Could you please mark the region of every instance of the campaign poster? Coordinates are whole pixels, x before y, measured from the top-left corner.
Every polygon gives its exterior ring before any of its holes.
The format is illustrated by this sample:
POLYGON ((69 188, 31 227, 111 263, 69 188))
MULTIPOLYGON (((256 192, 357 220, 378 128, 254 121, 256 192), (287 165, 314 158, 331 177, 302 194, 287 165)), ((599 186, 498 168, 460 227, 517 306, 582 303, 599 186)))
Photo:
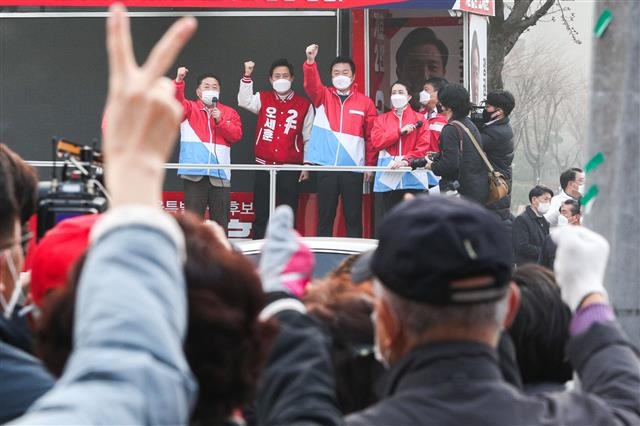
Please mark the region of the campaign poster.
POLYGON ((488 92, 487 87, 487 74, 488 70, 487 57, 487 17, 473 14, 468 14, 469 18, 468 33, 468 51, 469 77, 467 86, 469 90, 471 103, 474 105, 480 105, 486 98, 488 92))
POLYGON ((397 79, 408 82, 414 100, 418 100, 418 95, 427 79, 433 77, 443 77, 453 83, 464 83, 464 41, 463 18, 450 16, 446 11, 428 11, 429 16, 425 16, 425 11, 412 10, 374 9, 369 12, 370 82, 370 93, 374 100, 379 113, 389 110, 390 87, 397 79))

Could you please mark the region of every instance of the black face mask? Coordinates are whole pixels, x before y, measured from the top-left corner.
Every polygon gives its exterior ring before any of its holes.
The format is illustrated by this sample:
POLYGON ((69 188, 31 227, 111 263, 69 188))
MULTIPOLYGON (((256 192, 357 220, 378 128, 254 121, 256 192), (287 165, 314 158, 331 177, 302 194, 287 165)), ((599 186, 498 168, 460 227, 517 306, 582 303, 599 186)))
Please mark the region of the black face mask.
POLYGON ((482 113, 483 123, 486 123, 492 120, 492 116, 493 112, 488 112, 485 108, 482 113))

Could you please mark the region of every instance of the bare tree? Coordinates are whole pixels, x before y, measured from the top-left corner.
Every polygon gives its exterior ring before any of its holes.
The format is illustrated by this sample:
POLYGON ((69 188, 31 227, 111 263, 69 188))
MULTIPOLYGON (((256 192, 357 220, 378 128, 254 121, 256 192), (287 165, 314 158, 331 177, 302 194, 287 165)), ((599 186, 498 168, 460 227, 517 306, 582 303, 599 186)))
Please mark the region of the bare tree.
POLYGON ((560 21, 567 29, 574 42, 579 43, 578 34, 571 24, 575 16, 568 5, 566 5, 567 1, 553 0, 515 0, 512 4, 503 0, 495 0, 495 16, 489 18, 488 41, 488 84, 489 90, 499 89, 503 88, 503 70, 505 58, 511 51, 522 34, 540 21, 544 16, 548 16, 551 21, 560 21), (505 9, 509 12, 505 16, 505 9))
MULTIPOLYGON (((533 172, 534 182, 538 184, 541 180, 543 169, 552 163, 560 169, 567 163, 575 161, 575 146, 567 147, 568 134, 574 130, 564 131, 567 125, 579 126, 579 116, 572 122, 568 111, 575 107, 575 93, 579 92, 580 80, 574 78, 570 65, 564 65, 553 56, 551 46, 540 45, 523 52, 515 51, 510 55, 505 66, 505 78, 518 103, 511 116, 516 150, 520 150, 533 172)), ((583 82, 582 91, 587 89, 583 82)))

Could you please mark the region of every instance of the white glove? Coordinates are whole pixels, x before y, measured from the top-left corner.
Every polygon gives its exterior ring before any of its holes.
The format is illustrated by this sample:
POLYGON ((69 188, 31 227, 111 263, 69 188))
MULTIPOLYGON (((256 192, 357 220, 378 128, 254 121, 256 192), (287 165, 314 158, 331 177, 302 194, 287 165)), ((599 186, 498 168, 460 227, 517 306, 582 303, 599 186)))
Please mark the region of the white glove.
POLYGON ((551 237, 558 246, 554 266, 556 280, 560 287, 562 300, 568 305, 573 313, 577 310, 585 297, 592 293, 600 293, 607 299, 607 293, 603 284, 606 267, 610 249, 609 244, 602 236, 582 226, 568 226, 560 228, 555 228, 551 237))

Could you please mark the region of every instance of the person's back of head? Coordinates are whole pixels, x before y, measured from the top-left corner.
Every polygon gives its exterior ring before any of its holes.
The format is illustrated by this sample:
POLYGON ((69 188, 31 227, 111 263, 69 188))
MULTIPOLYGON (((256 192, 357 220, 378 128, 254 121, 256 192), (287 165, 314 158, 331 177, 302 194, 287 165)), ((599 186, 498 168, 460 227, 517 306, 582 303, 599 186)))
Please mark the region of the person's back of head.
POLYGON ((14 194, 20 213, 20 220, 21 224, 26 223, 36 210, 37 195, 38 175, 34 167, 25 162, 20 156, 4 144, 0 143, 0 157, 5 159, 8 172, 12 177, 14 188, 14 194))
POLYGON ((363 409, 376 401, 374 386, 382 371, 382 366, 375 360, 373 350, 373 325, 371 321, 371 314, 373 310, 373 297, 370 286, 356 285, 350 280, 348 268, 353 264, 355 257, 350 257, 326 277, 315 282, 309 287, 303 298, 308 313, 320 320, 331 337, 331 355, 335 372, 338 405, 341 411, 346 414, 363 409))
POLYGON ((471 109, 471 105, 468 90, 459 84, 449 84, 438 92, 438 99, 440 103, 444 108, 449 108, 452 112, 452 118, 457 120, 466 117, 471 109))
POLYGON ((6 159, 0 157, 0 243, 3 249, 8 244, 13 237, 14 230, 18 214, 18 210, 16 200, 14 194, 14 182, 10 171, 10 167, 6 159))
MULTIPOLYGON (((190 421, 197 424, 220 424, 237 409, 252 401, 262 366, 266 358, 269 344, 276 332, 275 322, 261 322, 258 317, 267 300, 253 263, 241 254, 231 250, 217 237, 212 229, 192 214, 187 213, 175 217, 185 236, 187 257, 184 266, 187 288, 188 316, 187 332, 184 349, 187 361, 199 384, 199 397, 190 421)), ((37 337, 38 352, 47 368, 55 375, 61 375, 72 348, 73 320, 77 287, 83 264, 82 256, 71 274, 65 290, 60 292, 52 299, 43 312, 42 324, 37 337)))
MULTIPOLYGON (((371 262, 371 267, 380 284, 376 286, 376 296, 384 301, 394 318, 397 338, 416 343, 441 339, 478 340, 495 345, 500 327, 513 309, 512 294, 508 291, 511 268, 510 261, 510 242, 504 229, 496 216, 482 207, 461 198, 421 197, 402 203, 385 218, 380 226, 379 243, 371 262), (491 335, 491 339, 485 340, 481 337, 491 335)), ((402 353, 394 354, 394 348, 381 348, 385 359, 393 363, 402 353)), ((376 306, 377 316, 385 310, 376 306)))
POLYGON ((569 338, 569 325, 571 318, 571 310, 561 301, 560 290, 551 271, 541 266, 533 264, 527 264, 515 269, 512 279, 520 289, 521 298, 519 310, 512 324, 508 330, 514 344, 518 363, 524 385, 530 385, 548 383, 561 384, 571 379, 572 373, 572 368, 566 359, 565 348, 569 338))

